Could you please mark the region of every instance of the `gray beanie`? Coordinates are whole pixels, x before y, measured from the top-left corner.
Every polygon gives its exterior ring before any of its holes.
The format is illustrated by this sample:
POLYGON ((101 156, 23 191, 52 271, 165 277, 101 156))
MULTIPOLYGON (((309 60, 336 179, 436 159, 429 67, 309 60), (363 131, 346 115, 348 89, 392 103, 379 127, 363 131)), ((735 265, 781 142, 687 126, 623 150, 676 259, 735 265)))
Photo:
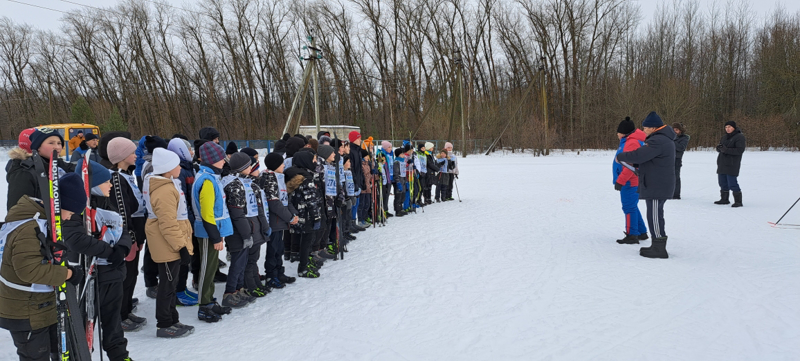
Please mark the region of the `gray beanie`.
POLYGON ((332 146, 322 144, 318 146, 318 153, 323 159, 327 160, 329 156, 335 152, 332 146))
POLYGON ((228 162, 231 168, 231 171, 237 173, 241 172, 251 165, 251 160, 250 156, 241 152, 237 152, 232 154, 228 162))

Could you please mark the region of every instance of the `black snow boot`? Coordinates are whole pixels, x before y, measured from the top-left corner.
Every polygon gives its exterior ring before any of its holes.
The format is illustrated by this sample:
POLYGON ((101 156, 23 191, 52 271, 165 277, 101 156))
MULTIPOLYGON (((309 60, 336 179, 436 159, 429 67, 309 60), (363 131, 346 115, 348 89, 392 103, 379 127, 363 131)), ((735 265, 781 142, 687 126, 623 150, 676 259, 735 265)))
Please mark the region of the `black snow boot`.
POLYGON ((626 236, 622 239, 618 239, 616 242, 620 244, 639 244, 639 236, 637 235, 626 234, 626 236))
POLYGON ((643 233, 639 235, 638 238, 640 241, 649 239, 648 235, 647 233, 643 233))
POLYGON ((721 199, 718 201, 714 202, 714 204, 723 205, 731 204, 730 203, 729 198, 730 192, 728 191, 720 191, 721 195, 721 199))
POLYGON ((742 201, 742 192, 733 192, 734 203, 733 203, 732 207, 741 207, 743 206, 742 201))
POLYGON ((668 258, 668 254, 666 250, 667 237, 663 237, 661 238, 654 238, 650 247, 642 247, 640 250, 640 256, 648 258, 660 258, 664 259, 668 258))

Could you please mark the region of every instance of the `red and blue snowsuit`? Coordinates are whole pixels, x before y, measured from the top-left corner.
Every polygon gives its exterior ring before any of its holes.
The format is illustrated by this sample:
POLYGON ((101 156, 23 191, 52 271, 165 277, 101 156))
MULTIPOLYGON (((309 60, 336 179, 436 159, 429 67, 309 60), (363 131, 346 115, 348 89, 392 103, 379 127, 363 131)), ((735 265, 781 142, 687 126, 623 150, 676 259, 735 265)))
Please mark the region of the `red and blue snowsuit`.
MULTIPOLYGON (((638 207, 639 196, 638 191, 639 180, 637 175, 630 169, 615 161, 613 163, 613 181, 623 186, 620 192, 622 205, 622 209, 625 215, 625 233, 628 235, 638 235, 647 233, 646 227, 638 207)), ((636 129, 634 132, 624 137, 620 140, 620 144, 615 156, 621 153, 633 151, 643 146, 646 135, 642 130, 636 129)))

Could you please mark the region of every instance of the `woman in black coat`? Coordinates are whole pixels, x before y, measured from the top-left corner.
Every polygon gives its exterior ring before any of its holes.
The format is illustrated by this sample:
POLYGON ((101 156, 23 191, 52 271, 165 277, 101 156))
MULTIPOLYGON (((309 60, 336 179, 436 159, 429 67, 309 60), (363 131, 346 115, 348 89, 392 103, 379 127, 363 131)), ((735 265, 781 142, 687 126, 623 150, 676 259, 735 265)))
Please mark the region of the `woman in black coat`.
POLYGON ((686 150, 690 136, 685 133, 685 128, 682 123, 675 122, 672 126, 676 134, 675 140, 674 140, 676 152, 675 161, 675 190, 672 199, 678 200, 682 198, 680 196, 681 190, 681 183, 680 172, 682 165, 682 158, 685 150, 686 150))
POLYGON ((717 164, 717 169, 718 179, 721 190, 721 199, 713 203, 717 204, 724 205, 730 204, 729 197, 731 190, 734 196, 734 203, 732 207, 742 207, 742 193, 737 180, 739 174, 742 156, 746 147, 746 141, 745 137, 734 121, 727 121, 725 125, 726 134, 722 136, 719 144, 716 148, 718 153, 717 164))

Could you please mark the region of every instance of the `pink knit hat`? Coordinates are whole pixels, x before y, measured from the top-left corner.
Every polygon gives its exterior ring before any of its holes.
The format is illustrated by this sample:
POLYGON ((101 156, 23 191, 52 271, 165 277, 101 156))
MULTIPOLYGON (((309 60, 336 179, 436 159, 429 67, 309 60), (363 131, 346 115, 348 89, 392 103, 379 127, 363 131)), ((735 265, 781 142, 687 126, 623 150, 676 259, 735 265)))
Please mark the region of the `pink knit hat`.
POLYGON ((382 144, 382 148, 386 151, 390 151, 392 147, 392 146, 391 142, 387 141, 382 141, 381 146, 382 144))
POLYGON ((447 149, 451 149, 453 148, 453 144, 449 142, 446 142, 444 148, 447 149))
POLYGON ((107 146, 108 160, 113 164, 117 164, 125 159, 136 151, 137 147, 135 143, 131 140, 124 137, 116 137, 109 141, 107 146))

